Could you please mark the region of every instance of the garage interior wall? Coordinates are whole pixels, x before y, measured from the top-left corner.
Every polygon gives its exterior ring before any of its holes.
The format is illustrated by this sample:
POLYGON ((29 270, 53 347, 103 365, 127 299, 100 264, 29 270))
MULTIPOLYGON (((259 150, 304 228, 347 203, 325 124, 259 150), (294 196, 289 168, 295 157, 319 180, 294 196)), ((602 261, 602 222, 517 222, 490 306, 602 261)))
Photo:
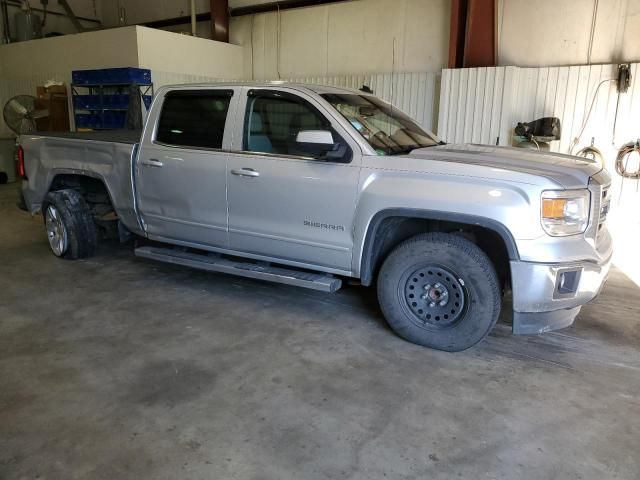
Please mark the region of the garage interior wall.
MULTIPOLYGON (((224 79, 229 80, 243 78, 242 48, 234 45, 202 39, 183 36, 179 34, 136 26, 132 26, 9 44, 0 46, 0 106, 14 95, 23 94, 35 95, 36 87, 51 79, 71 84, 71 70, 131 66, 152 69, 152 78, 156 87, 173 83, 209 82, 224 79), (203 58, 214 59, 206 63, 203 58)), ((8 137, 11 133, 0 118, 0 137, 8 137)))
MULTIPOLYGON (((377 94, 414 116, 428 129, 437 129, 440 73, 447 61, 450 7, 449 0, 355 0, 230 18, 230 45, 141 27, 136 30, 135 48, 129 40, 107 31, 81 35, 96 35, 89 38, 75 35, 0 47, 0 59, 4 49, 14 62, 0 67, 3 78, 0 94, 21 93, 48 78, 68 79, 71 69, 134 65, 151 68, 155 85, 241 79, 288 79, 357 87, 363 84, 371 85, 377 94), (65 51, 65 56, 56 55, 55 51, 65 51)), ((538 0, 535 13, 526 0, 498 0, 499 63, 522 66, 584 64, 589 59, 594 62, 640 61, 640 0, 538 0)), ((105 26, 118 26, 121 22, 120 7, 125 24, 189 16, 189 1, 161 0, 150 7, 148 2, 140 0, 76 0, 70 3, 79 16, 97 12, 105 26)), ((196 0, 196 13, 208 13, 210 0, 196 0)), ((230 0, 231 8, 264 2, 254 0, 230 0)), ((199 35, 208 36, 211 23, 201 21, 199 35)), ((180 25, 169 29, 184 30, 180 25)))
POLYGON ((437 72, 446 65, 448 52, 449 16, 449 2, 445 0, 361 0, 230 18, 230 41, 245 47, 245 62, 254 79, 261 79, 399 72, 437 72))
POLYGON ((640 0, 537 0, 533 3, 529 0, 498 0, 498 57, 500 66, 552 66, 631 62, 640 61, 640 0))
MULTIPOLYGON (((23 94, 35 95, 37 86, 42 85, 49 79, 65 82, 68 86, 71 82, 71 71, 75 69, 108 68, 138 64, 136 26, 54 37, 26 42, 19 42, 0 46, 0 105, 4 106, 5 102, 14 95, 23 94)), ((11 133, 0 118, 0 137, 6 137, 11 133)))
POLYGON ((243 60, 243 49, 236 45, 183 35, 167 31, 142 27, 137 27, 137 47, 138 61, 137 66, 150 69, 152 73, 152 78, 155 88, 168 84, 189 83, 198 83, 225 80, 236 80, 246 78, 243 60))
MULTIPOLYGON (((230 19, 230 42, 245 47, 245 71, 252 72, 249 78, 261 79, 399 72, 437 72, 447 64, 450 6, 449 0, 354 0, 345 2, 236 17, 230 19)), ((534 9, 530 0, 498 0, 498 65, 531 66, 557 66, 640 61, 640 0, 536 0, 534 9)), ((105 26, 119 26, 118 5, 124 9, 126 24, 140 23, 189 16, 188 1, 163 0, 155 3, 153 8, 144 0, 120 0, 102 3, 102 16, 105 26)), ((234 8, 269 2, 253 0, 230 0, 229 5, 234 8)), ((199 22, 197 32, 199 37, 210 37, 210 22, 199 22)), ((209 12, 209 0, 196 0, 196 13, 209 12)), ((188 32, 191 28, 186 24, 165 28, 172 31, 188 32)))
MULTIPOLYGON (((103 24, 102 20, 103 4, 113 2, 110 0, 66 0, 78 19, 83 28, 90 29, 101 28, 103 24)), ((47 7, 47 12, 46 22, 42 29, 44 35, 55 33, 66 34, 73 33, 77 33, 75 28, 71 21, 66 15, 64 10, 57 0, 50 0, 47 7)), ((14 14, 20 11, 21 2, 18 0, 8 0, 8 8, 10 28, 11 33, 15 33, 14 14)), ((39 0, 31 0, 30 4, 35 14, 43 19, 42 5, 39 0)), ((4 35, 2 23, 0 21, 0 30, 4 35)))

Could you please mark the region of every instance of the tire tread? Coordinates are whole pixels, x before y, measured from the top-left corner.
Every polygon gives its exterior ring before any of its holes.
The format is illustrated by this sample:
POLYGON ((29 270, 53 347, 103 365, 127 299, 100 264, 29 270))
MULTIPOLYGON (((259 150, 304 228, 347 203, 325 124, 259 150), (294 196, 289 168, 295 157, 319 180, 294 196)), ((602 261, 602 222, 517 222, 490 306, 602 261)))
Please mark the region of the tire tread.
MULTIPOLYGON (((446 351, 458 351, 469 348, 484 338, 494 327, 498 319, 501 306, 501 290, 495 269, 491 261, 485 253, 475 244, 463 237, 449 233, 431 232, 416 235, 399 244, 388 256, 383 263, 378 278, 378 292, 381 308, 391 327, 402 337, 414 343, 446 351), (443 249, 451 249, 461 256, 466 257, 472 263, 474 268, 480 267, 488 288, 487 308, 490 320, 482 331, 474 332, 473 338, 465 338, 451 339, 444 336, 446 340, 441 341, 430 331, 421 329, 403 317, 397 305, 392 305, 394 297, 392 292, 397 288, 397 283, 388 278, 396 264, 402 261, 405 255, 409 255, 423 248, 427 245, 431 246, 441 244, 443 249), (384 283, 393 281, 392 285, 384 283)), ((452 330, 447 330, 447 335, 451 335, 452 330)))
POLYGON ((50 191, 45 197, 42 208, 43 216, 49 204, 53 204, 62 216, 67 232, 69 245, 62 257, 66 259, 77 259, 90 257, 94 255, 97 247, 97 231, 89 207, 84 198, 80 193, 75 190, 69 189, 50 191))

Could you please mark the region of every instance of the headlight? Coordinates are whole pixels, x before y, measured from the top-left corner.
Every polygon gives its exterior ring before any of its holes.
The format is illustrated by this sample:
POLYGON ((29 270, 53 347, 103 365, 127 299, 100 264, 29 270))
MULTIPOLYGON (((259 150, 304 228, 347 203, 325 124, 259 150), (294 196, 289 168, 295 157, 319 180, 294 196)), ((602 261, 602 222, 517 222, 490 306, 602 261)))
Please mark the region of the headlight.
POLYGON ((583 233, 586 229, 589 217, 589 212, 590 194, 588 190, 543 191, 541 201, 541 212, 542 226, 547 233, 552 236, 565 236, 583 233))

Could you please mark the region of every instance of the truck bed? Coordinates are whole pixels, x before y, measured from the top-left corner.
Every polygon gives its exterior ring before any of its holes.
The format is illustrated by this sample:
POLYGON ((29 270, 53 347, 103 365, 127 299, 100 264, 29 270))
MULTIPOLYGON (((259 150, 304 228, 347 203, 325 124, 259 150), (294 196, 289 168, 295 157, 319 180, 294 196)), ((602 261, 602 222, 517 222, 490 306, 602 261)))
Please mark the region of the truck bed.
POLYGON ((51 185, 58 176, 79 175, 83 177, 91 177, 102 182, 108 193, 116 213, 125 226, 137 234, 140 228, 135 207, 133 171, 133 165, 140 138, 140 130, 107 130, 91 132, 35 132, 19 136, 18 142, 23 147, 26 172, 26 183, 23 188, 23 195, 27 209, 34 214, 40 211, 43 200, 51 185))
POLYGON ((134 144, 139 143, 141 135, 141 130, 128 130, 122 129, 120 130, 103 130, 83 132, 33 132, 32 135, 47 137, 51 137, 71 139, 90 140, 105 142, 109 142, 129 144, 134 144))

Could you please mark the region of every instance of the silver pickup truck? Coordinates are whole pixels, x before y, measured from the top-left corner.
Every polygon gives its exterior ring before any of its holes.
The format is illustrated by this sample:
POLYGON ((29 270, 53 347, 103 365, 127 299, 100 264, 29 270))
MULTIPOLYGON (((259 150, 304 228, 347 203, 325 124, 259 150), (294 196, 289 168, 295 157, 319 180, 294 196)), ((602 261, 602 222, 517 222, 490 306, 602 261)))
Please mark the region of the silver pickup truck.
POLYGON ((609 208, 610 176, 594 162, 571 156, 504 147, 445 144, 401 112, 372 95, 341 88, 280 83, 187 85, 164 87, 156 95, 141 136, 133 132, 117 132, 25 135, 19 138, 19 165, 22 169, 25 206, 33 214, 42 213, 51 250, 57 256, 69 259, 92 256, 99 238, 113 226, 140 239, 134 252, 140 257, 333 292, 347 276, 366 286, 376 284, 381 310, 394 331, 411 342, 448 351, 464 350, 484 338, 496 323, 505 295, 512 291, 513 333, 538 333, 570 326, 582 306, 598 295, 609 270, 613 244, 604 222, 609 208))

